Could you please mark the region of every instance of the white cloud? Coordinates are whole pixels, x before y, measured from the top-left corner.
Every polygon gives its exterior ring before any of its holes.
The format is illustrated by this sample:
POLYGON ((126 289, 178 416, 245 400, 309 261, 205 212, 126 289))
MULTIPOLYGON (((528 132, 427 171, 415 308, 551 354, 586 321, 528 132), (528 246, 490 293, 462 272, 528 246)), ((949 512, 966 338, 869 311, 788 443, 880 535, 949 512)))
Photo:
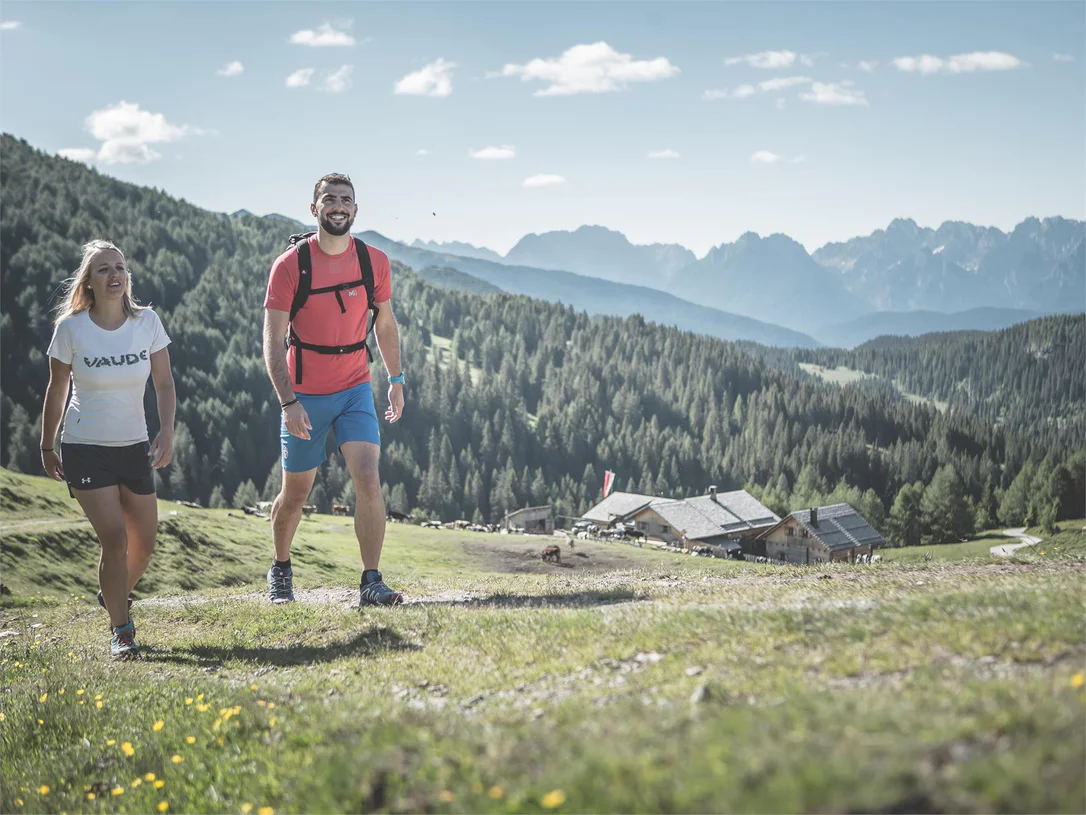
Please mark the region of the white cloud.
POLYGON ((426 156, 430 154, 429 150, 424 148, 420 148, 416 153, 417 156, 426 156))
POLYGON ((0 24, 0 31, 6 31, 18 29, 21 25, 21 22, 17 21, 2 21, 0 24))
POLYGON ((292 73, 286 80, 286 87, 291 88, 303 87, 309 85, 311 78, 315 71, 315 68, 303 68, 292 73))
POLYGON ((771 91, 784 89, 798 85, 811 84, 813 80, 811 78, 803 76, 794 76, 790 77, 782 77, 760 82, 759 87, 764 91, 771 91))
POLYGON ((217 75, 228 77, 240 75, 244 70, 243 64, 239 61, 232 61, 217 72, 217 75))
POLYGON ((801 99, 819 104, 836 105, 869 105, 864 92, 847 87, 847 83, 828 83, 814 82, 810 91, 800 94, 801 99))
POLYGON ((434 97, 448 97, 452 91, 452 80, 451 69, 456 67, 456 63, 446 62, 443 57, 412 73, 408 74, 394 84, 394 90, 395 94, 414 95, 420 95, 434 97))
POLYGON ((677 151, 667 148, 662 150, 651 151, 646 155, 651 159, 677 159, 681 156, 677 151))
POLYGON ((902 72, 916 72, 925 75, 943 72, 952 73, 971 73, 977 71, 1011 70, 1022 67, 1023 63, 1018 57, 1002 52, 973 52, 951 56, 947 59, 930 55, 922 55, 918 57, 900 57, 893 60, 894 65, 902 72))
POLYGON ((352 87, 351 74, 353 70, 353 66, 349 65, 344 65, 336 71, 326 76, 319 88, 322 91, 333 93, 339 93, 347 91, 352 87))
POLYGON ((169 123, 163 114, 142 110, 139 105, 122 102, 91 113, 85 121, 85 129, 95 138, 102 142, 97 150, 89 148, 66 148, 57 153, 72 160, 86 162, 96 161, 107 164, 147 163, 162 157, 149 145, 173 142, 191 135, 203 135, 201 129, 169 123))
POLYGON ((635 60, 631 55, 618 52, 605 42, 572 46, 558 58, 534 59, 524 65, 506 64, 500 73, 487 76, 520 76, 523 81, 539 80, 550 83, 548 87, 535 91, 534 96, 570 95, 580 93, 599 93, 623 90, 631 83, 663 80, 678 75, 680 70, 664 57, 647 60, 635 60))
POLYGON ((559 185, 567 183, 566 179, 560 175, 546 174, 538 174, 527 178, 522 182, 522 186, 529 188, 534 188, 559 185))
POLYGON ((777 68, 791 66, 796 61, 796 53, 787 50, 779 51, 766 51, 738 57, 729 57, 724 60, 726 66, 744 63, 756 68, 777 68))
POLYGON ((781 156, 770 151, 762 150, 754 152, 750 157, 750 162, 757 163, 774 164, 782 160, 781 156))
POLYGON ((495 160, 510 159, 515 158, 516 154, 515 147, 510 145, 504 145, 500 146, 489 146, 478 150, 470 151, 470 157, 478 159, 495 160))
POLYGON ((1059 53, 1053 53, 1052 59, 1058 62, 1074 62, 1074 57, 1070 55, 1059 53))
POLYGON ((354 46, 356 41, 353 36, 345 32, 334 29, 329 23, 325 22, 317 30, 307 29, 299 30, 291 36, 290 43, 316 47, 341 46, 354 46))
POLYGON ((869 73, 873 72, 878 63, 875 61, 862 60, 858 62, 856 67, 860 70, 869 73))
POLYGON ((757 89, 751 85, 739 85, 734 90, 724 89, 714 89, 706 90, 703 94, 704 101, 714 101, 724 99, 744 99, 757 93, 757 89))
POLYGON ((800 54, 799 60, 802 65, 809 67, 815 65, 816 60, 821 57, 828 56, 828 52, 821 51, 810 54, 800 54))
POLYGON ((58 151, 58 155, 69 160, 86 163, 91 163, 97 156, 97 151, 90 148, 66 148, 58 151))

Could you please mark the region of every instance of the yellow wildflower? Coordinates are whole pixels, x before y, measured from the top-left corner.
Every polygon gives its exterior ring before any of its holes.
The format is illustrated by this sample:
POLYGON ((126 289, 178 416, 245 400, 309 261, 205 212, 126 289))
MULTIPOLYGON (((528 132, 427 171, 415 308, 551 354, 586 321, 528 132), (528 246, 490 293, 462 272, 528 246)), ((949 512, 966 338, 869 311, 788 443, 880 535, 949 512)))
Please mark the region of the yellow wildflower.
POLYGON ((253 806, 250 802, 246 802, 241 805, 240 810, 243 815, 247 815, 252 810, 253 806))
POLYGON ((62 688, 58 691, 58 695, 62 695, 65 693, 65 689, 63 688, 62 688))
POLYGON ((250 686, 250 690, 254 691, 258 690, 258 686, 256 684, 253 684, 250 686))
POLYGON ((99 694, 95 696, 95 700, 98 701, 102 700, 103 699, 103 695, 101 694, 99 694))
POLYGON ((160 789, 164 786, 165 782, 165 781, 161 779, 154 781, 154 785, 155 789, 160 789))
POLYGON ((85 692, 85 690, 84 689, 80 689, 78 690, 77 691, 77 695, 82 696, 85 692))
POLYGON ((39 787, 38 792, 40 795, 44 796, 49 795, 50 789, 47 785, 43 785, 39 787))
POLYGON ((106 745, 108 746, 112 746, 116 743, 115 739, 110 739, 106 741, 106 745))
POLYGON ((187 736, 185 740, 187 744, 192 744, 196 741, 195 737, 190 735, 191 736, 187 736))
POLYGON ((269 710, 273 710, 276 706, 274 702, 269 702, 267 706, 269 710))
POLYGON ((544 795, 541 800, 541 804, 548 809, 553 809, 561 806, 566 800, 566 794, 560 790, 554 790, 544 795))
POLYGON ((131 757, 134 755, 135 751, 131 743, 126 741, 121 746, 122 751, 126 756, 131 757))
POLYGON ((3 722, 5 719, 6 718, 3 712, 0 712, 0 722, 3 722))
POLYGON ((439 795, 439 799, 443 802, 448 803, 454 801, 455 797, 454 793, 449 790, 442 790, 439 795))
POLYGON ((184 759, 178 754, 174 754, 171 759, 174 764, 178 764, 183 763, 184 759))
POLYGON ((87 800, 92 801, 96 799, 96 795, 92 792, 88 792, 86 795, 87 800))
POLYGON ((200 712, 205 712, 209 709, 209 705, 205 704, 198 704, 196 709, 200 712))
POLYGON ((257 702, 258 706, 264 707, 267 704, 265 700, 258 700, 257 702))
POLYGON ((1071 687, 1076 689, 1083 687, 1084 684, 1086 684, 1086 676, 1081 672, 1072 676, 1070 683, 1071 687))
POLYGON ((185 705, 191 705, 193 702, 193 698, 189 697, 185 699, 185 705))
POLYGON ((158 812, 166 812, 169 807, 168 801, 161 801, 157 806, 158 812))
POLYGON ((269 724, 272 727, 276 726, 277 722, 277 718, 274 717, 270 719, 269 724))
POLYGON ((96 701, 96 706, 99 710, 100 709, 103 707, 103 702, 101 701, 96 701))
POLYGON ((274 815, 275 811, 272 807, 261 807, 258 811, 258 815, 274 815))
POLYGON ((156 732, 161 730, 164 726, 164 720, 157 720, 153 725, 152 729, 156 732))
POLYGON ((148 782, 152 782, 157 778, 153 772, 149 772, 144 776, 144 780, 148 782))
POLYGON ((500 800, 504 795, 504 791, 501 787, 497 785, 492 785, 488 792, 489 797, 494 800, 500 800))
POLYGON ((142 785, 142 778, 136 778, 130 783, 130 787, 134 789, 142 785))
POLYGON ((125 790, 123 787, 119 787, 112 788, 110 792, 114 796, 119 796, 124 794, 125 790))
POLYGON ((204 697, 204 695, 205 694, 201 693, 196 696, 197 701, 202 701, 204 697))
POLYGON ((45 703, 48 697, 48 692, 46 692, 41 695, 39 699, 39 703, 45 703))

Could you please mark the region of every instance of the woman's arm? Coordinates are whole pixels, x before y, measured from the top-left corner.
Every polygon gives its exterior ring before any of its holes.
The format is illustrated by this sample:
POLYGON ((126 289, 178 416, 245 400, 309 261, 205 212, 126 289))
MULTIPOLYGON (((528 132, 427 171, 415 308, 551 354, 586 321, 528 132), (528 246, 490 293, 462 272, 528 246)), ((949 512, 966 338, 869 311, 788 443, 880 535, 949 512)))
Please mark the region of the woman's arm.
POLYGON ((160 424, 160 430, 150 448, 152 467, 156 469, 167 466, 172 461, 172 451, 176 402, 175 386, 171 369, 168 349, 164 348, 150 355, 151 373, 155 391, 160 424))
POLYGON ((59 454, 55 449, 56 439, 69 389, 70 383, 71 365, 63 362, 53 357, 49 357, 50 375, 43 406, 41 444, 41 455, 43 468, 48 475, 58 481, 64 481, 64 473, 59 454))

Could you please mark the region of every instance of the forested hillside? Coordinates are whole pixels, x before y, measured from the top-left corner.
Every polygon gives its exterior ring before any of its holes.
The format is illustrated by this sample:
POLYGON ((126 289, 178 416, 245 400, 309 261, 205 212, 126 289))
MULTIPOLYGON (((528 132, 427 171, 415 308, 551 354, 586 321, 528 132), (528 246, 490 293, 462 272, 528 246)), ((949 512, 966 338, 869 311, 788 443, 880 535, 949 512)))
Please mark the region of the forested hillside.
MULTIPOLYGON (((647 323, 641 317, 596 319, 557 304, 504 294, 478 294, 437 287, 395 263, 393 304, 399 321, 408 382, 406 415, 398 425, 384 425, 382 477, 392 507, 447 518, 497 519, 510 508, 552 501, 561 515, 576 515, 599 497, 604 469, 617 471, 617 488, 671 496, 748 485, 779 511, 832 497, 848 499, 896 539, 951 539, 998 512, 1009 523, 1027 515, 1082 516, 1083 462, 1069 460, 1075 448, 978 414, 946 413, 906 402, 892 389, 837 388, 776 368, 734 344, 647 323)), ((215 504, 248 502, 276 492, 279 408, 262 363, 259 339, 267 271, 294 226, 279 219, 212 214, 158 192, 120 183, 81 165, 45 155, 6 135, 0 145, 3 178, 0 259, 2 266, 2 463, 15 469, 37 472, 38 427, 55 290, 77 265, 79 244, 92 237, 109 236, 127 251, 138 299, 155 306, 174 341, 171 350, 179 398, 174 464, 164 472, 163 494, 215 504)), ((312 500, 324 509, 333 501, 353 503, 343 462, 337 455, 322 470, 312 500)), ((1074 343, 1050 349, 1052 366, 1071 365, 1074 343)), ((376 387, 380 414, 385 389, 376 387)))

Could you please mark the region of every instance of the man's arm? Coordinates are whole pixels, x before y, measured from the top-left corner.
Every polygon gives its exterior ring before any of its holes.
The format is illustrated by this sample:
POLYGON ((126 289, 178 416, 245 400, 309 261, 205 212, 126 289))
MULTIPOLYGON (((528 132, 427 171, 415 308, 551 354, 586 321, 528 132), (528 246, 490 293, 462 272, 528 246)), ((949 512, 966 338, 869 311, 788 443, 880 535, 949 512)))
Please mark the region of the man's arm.
MULTIPOLYGON (((402 373, 398 328, 390 299, 376 304, 378 312, 374 325, 374 332, 382 359, 389 376, 396 376, 402 373)), ((402 415, 404 403, 403 384, 390 384, 388 393, 389 405, 384 417, 391 422, 397 421, 402 415)))
POLYGON ((295 396, 291 383, 287 366, 285 339, 289 322, 289 312, 265 308, 265 316, 263 336, 263 357, 273 386, 282 404, 294 400, 295 396))
POLYGON ((307 413, 298 401, 291 384, 286 358, 285 338, 290 316, 288 312, 265 308, 265 318, 263 336, 263 354, 268 373, 281 405, 287 405, 283 410, 287 428, 292 435, 309 440, 311 426, 307 413))

